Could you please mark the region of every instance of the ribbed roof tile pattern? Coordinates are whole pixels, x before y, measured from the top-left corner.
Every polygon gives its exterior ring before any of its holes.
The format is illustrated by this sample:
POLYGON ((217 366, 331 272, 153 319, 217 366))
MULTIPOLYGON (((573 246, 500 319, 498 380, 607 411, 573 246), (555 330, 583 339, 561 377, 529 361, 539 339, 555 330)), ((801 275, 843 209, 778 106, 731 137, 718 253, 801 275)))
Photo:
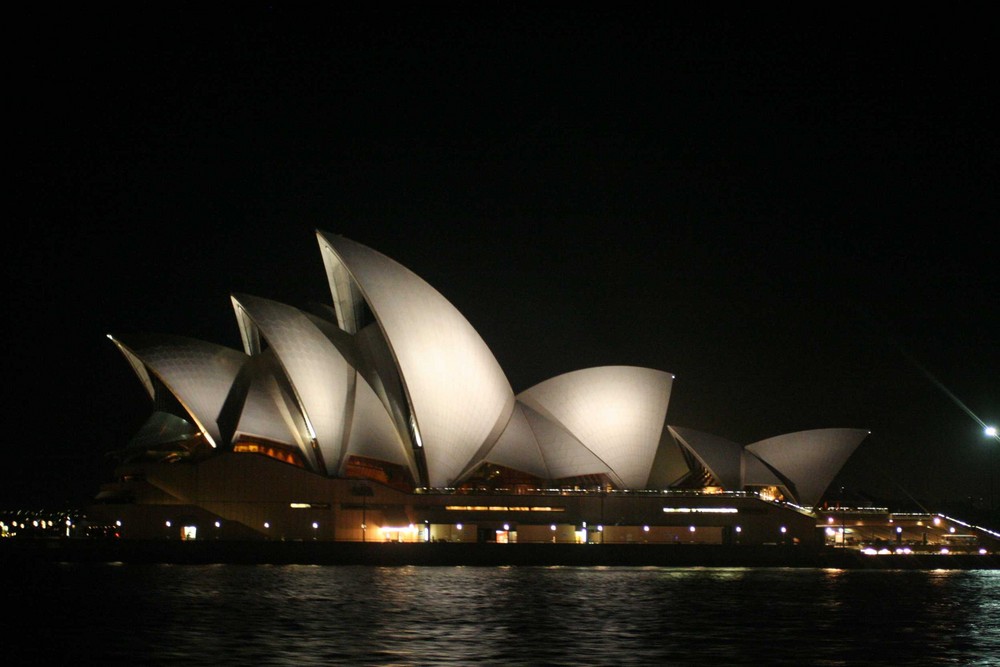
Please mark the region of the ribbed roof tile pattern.
POLYGON ((143 363, 145 367, 163 383, 187 411, 192 419, 216 447, 221 439, 217 418, 235 379, 247 356, 235 350, 199 340, 176 336, 157 335, 130 337, 126 340, 113 340, 123 351, 127 350, 143 363))
MULTIPOLYGON (((506 377, 487 346, 466 319, 439 293, 408 269, 378 252, 342 237, 319 232, 321 250, 334 253, 343 264, 377 321, 393 353, 416 423, 416 441, 424 450, 430 487, 454 486, 468 461, 485 445, 499 422, 507 423, 515 399, 506 377)), ((333 297, 356 292, 331 285, 333 297)), ((333 281, 343 279, 343 271, 331 271, 330 276, 333 281)))
POLYGON ((539 413, 548 416, 572 434, 609 468, 625 488, 641 488, 646 484, 662 431, 673 380, 672 374, 645 368, 626 366, 605 366, 570 372, 545 381, 518 395, 518 400, 539 413))
POLYGON ((293 307, 266 299, 245 295, 233 296, 234 306, 248 315, 274 350, 279 361, 293 387, 322 457, 322 463, 327 474, 334 475, 338 473, 345 451, 346 417, 350 415, 349 402, 355 371, 346 362, 332 343, 305 314, 293 307))
POLYGON ((281 371, 271 349, 252 357, 245 371, 249 374, 247 387, 236 426, 234 436, 244 435, 295 446, 310 460, 307 454, 311 447, 309 436, 299 408, 294 397, 280 384, 277 373, 281 371))
POLYGON ((485 461, 529 473, 541 479, 549 479, 553 478, 546 464, 537 440, 529 424, 522 405, 517 403, 506 427, 486 456, 485 461))
POLYGON ((557 422, 548 416, 540 414, 523 403, 518 404, 525 416, 541 452, 551 478, 557 480, 592 475, 606 475, 613 480, 616 485, 621 486, 623 482, 611 468, 572 434, 557 422))

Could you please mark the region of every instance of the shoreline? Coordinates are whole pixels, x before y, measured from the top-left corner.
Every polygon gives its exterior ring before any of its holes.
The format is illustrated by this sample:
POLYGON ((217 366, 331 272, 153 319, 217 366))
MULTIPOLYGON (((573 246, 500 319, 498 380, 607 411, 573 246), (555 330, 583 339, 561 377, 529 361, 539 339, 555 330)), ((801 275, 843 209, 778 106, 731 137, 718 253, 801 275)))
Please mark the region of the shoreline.
POLYGON ((950 554, 927 553, 868 555, 854 549, 773 545, 758 546, 678 544, 660 545, 640 544, 448 543, 391 543, 267 541, 223 541, 41 539, 15 538, 0 540, 0 563, 10 566, 44 563, 89 563, 335 565, 402 566, 627 566, 696 567, 795 567, 849 569, 1000 569, 1000 554, 950 554))

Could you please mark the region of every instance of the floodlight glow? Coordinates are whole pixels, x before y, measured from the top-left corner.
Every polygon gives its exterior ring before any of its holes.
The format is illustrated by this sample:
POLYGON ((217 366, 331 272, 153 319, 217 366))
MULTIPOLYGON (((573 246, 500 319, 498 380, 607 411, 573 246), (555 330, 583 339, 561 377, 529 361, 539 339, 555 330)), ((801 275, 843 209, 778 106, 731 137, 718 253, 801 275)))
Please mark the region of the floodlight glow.
POLYGON ((1000 440, 1000 438, 995 427, 988 425, 981 419, 953 393, 925 368, 920 364, 910 355, 904 351, 900 350, 914 366, 924 374, 930 382, 940 389, 961 409, 981 426, 987 436, 1000 440))

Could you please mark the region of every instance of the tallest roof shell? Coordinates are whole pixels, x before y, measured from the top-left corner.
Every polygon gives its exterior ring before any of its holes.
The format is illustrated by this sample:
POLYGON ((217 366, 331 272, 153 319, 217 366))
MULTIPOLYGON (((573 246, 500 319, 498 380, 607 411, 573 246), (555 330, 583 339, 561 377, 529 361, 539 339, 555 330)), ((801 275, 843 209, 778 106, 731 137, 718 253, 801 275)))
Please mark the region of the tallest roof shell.
POLYGON ((341 327, 352 334, 365 324, 359 312, 362 298, 374 317, 397 368, 411 413, 410 440, 416 448, 423 450, 429 487, 452 487, 468 464, 492 445, 508 422, 514 405, 514 395, 505 374, 479 334, 449 301, 414 273, 393 260, 365 246, 338 236, 319 231, 317 235, 341 327))

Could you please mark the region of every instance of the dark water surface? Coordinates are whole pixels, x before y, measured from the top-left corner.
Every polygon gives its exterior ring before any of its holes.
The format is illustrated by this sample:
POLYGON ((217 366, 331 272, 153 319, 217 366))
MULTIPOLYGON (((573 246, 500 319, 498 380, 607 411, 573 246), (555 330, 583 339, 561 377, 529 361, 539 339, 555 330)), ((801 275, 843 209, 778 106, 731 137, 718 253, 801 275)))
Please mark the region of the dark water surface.
POLYGON ((444 567, 51 564, 4 573, 2 664, 127 665, 1000 665, 1000 570, 831 570, 802 568, 444 567))

